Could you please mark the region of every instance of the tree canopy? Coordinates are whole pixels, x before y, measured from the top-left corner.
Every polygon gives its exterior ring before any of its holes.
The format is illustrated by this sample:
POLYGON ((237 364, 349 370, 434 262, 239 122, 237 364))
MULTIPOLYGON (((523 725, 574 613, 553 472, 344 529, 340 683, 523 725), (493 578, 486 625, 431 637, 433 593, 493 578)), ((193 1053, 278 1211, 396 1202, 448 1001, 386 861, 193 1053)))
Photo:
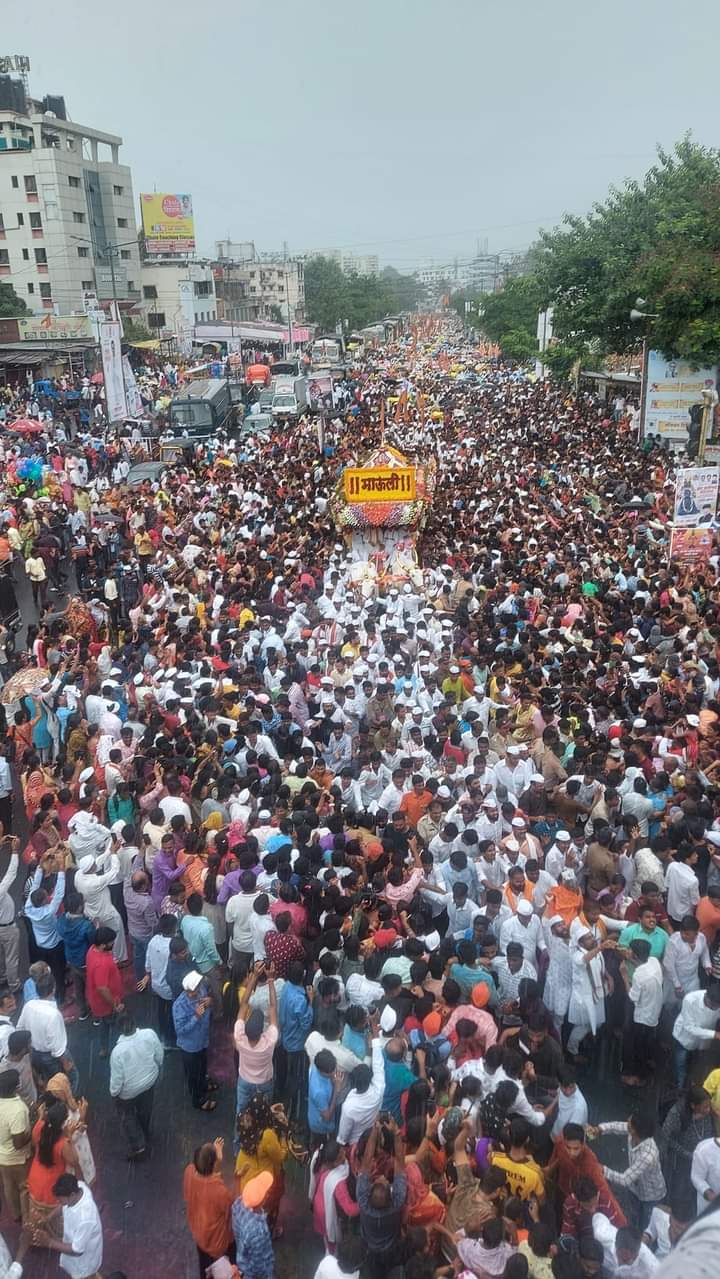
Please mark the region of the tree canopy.
POLYGON ((586 217, 567 216, 562 227, 541 234, 535 269, 542 299, 553 306, 553 334, 577 348, 590 347, 600 353, 636 350, 643 336, 667 355, 685 358, 698 365, 714 363, 720 350, 720 151, 696 144, 686 137, 669 152, 658 150, 658 159, 641 181, 627 181, 622 188, 612 188, 605 202, 596 204, 586 217), (638 297, 646 299, 646 310, 653 317, 639 323, 629 317, 638 297))
POLYGON ((0 284, 0 318, 12 318, 26 315, 29 310, 23 300, 16 294, 11 284, 3 280, 0 284))
POLYGON ((404 275, 388 267, 379 275, 366 275, 353 272, 346 274, 334 260, 320 256, 311 259, 305 265, 305 290, 306 310, 309 321, 318 325, 323 330, 333 330, 339 320, 350 331, 362 328, 400 310, 411 310, 416 307, 421 290, 414 277, 404 275))

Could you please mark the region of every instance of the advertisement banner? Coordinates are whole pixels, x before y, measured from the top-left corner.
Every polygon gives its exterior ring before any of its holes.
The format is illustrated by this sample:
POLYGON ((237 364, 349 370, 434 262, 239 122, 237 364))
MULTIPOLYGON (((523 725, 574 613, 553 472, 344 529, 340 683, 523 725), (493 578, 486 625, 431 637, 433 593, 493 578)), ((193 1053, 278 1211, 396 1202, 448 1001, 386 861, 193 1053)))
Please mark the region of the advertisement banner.
POLYGON ((35 315, 17 319, 20 340, 25 341, 92 339, 94 335, 90 319, 85 315, 76 315, 65 317, 55 315, 49 312, 45 315, 35 315))
POLYGON ((142 400, 137 385, 134 372, 130 363, 128 355, 124 355, 122 361, 124 373, 128 416, 132 418, 138 418, 142 416, 144 411, 142 400))
POLYGON ((659 434, 664 442, 672 442, 681 447, 688 442, 691 415, 690 411, 693 406, 702 404, 702 392, 706 389, 715 390, 717 376, 717 367, 694 370, 686 361, 666 359, 661 352, 650 350, 647 357, 647 388, 642 438, 659 434))
POLYGON ((682 528, 671 530, 670 559, 693 564, 707 561, 712 553, 713 543, 713 534, 711 530, 704 528, 682 528))
POLYGON ((680 469, 677 473, 673 524, 677 528, 709 526, 713 521, 717 505, 719 472, 716 466, 680 469))
POLYGON ((330 374, 311 375, 307 382, 308 400, 311 411, 319 411, 332 412, 334 408, 334 402, 332 378, 330 374))
POLYGON ((186 194, 154 193, 140 195, 141 218, 146 250, 150 254, 185 255, 195 251, 195 242, 194 222, 191 196, 186 194))
POLYGON ((123 380, 123 372, 120 325, 115 322, 100 323, 100 343, 103 368, 107 415, 110 422, 117 421, 128 416, 128 411, 123 380))

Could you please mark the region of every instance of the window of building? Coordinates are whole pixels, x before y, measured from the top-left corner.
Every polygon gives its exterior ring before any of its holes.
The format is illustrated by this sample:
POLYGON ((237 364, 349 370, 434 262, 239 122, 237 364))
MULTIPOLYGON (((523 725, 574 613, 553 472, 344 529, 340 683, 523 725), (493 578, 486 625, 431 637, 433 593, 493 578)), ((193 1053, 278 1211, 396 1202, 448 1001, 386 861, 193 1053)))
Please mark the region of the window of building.
POLYGON ((35 230, 42 229, 42 222, 41 213, 34 212, 29 214, 29 219, 30 227, 35 230))
POLYGON ((4 231, 4 221, 2 213, 0 213, 0 231, 4 231))
POLYGON ((47 251, 43 248, 36 248, 34 251, 35 259, 37 264, 47 264, 47 251))
POLYGON ((131 250, 127 249, 120 250, 120 258, 123 260, 131 260, 131 250))
POLYGON ((31 194, 37 194, 37 185, 35 175, 25 175, 24 182, 26 193, 31 194))
POLYGON ((11 184, 14 189, 17 189, 19 186, 19 180, 17 176, 13 175, 11 178, 11 184))
POLYGON ((89 257, 89 249, 84 246, 79 246, 77 250, 78 257, 83 258, 89 257))
POLYGON ((20 211, 17 215, 17 225, 20 227, 24 225, 24 215, 20 211))
POLYGON ((203 297, 210 296, 211 292, 211 285, 209 281, 200 281, 195 283, 194 288, 196 298, 197 297, 203 297))
POLYGON ((143 296, 145 300, 156 300, 158 295, 156 286, 151 285, 143 286, 143 296))
POLYGON ((69 186, 72 188, 80 188, 80 180, 78 177, 70 175, 68 178, 69 186))
POLYGON ((149 327, 164 328, 166 322, 165 313, 154 312, 156 313, 148 313, 148 323, 149 327))
POLYGON ((84 213, 76 211, 73 211, 73 221, 78 224, 86 222, 86 217, 84 213))
POLYGON ((128 280, 127 285, 129 291, 134 292, 135 290, 135 282, 131 280, 128 280))
POLYGON ((28 248, 22 248, 22 255, 24 261, 29 261, 30 256, 28 248))
POLYGON ((113 185, 113 195, 119 197, 123 196, 124 192, 124 187, 120 185, 113 185))
POLYGON ((9 266, 9 250, 0 249, 0 266, 9 266))
POLYGON ((40 296, 44 299, 50 299, 52 296, 52 290, 51 285, 48 281, 47 283, 40 283, 39 288, 40 296))
POLYGON ((86 291, 92 291, 94 288, 94 284, 93 280, 82 280, 81 283, 81 288, 86 291))
POLYGON ((27 291, 30 295, 34 294, 34 284, 32 283, 28 283, 27 287, 27 291))
POLYGON ((128 227, 128 218, 117 218, 117 223, 118 227, 124 229, 128 227))

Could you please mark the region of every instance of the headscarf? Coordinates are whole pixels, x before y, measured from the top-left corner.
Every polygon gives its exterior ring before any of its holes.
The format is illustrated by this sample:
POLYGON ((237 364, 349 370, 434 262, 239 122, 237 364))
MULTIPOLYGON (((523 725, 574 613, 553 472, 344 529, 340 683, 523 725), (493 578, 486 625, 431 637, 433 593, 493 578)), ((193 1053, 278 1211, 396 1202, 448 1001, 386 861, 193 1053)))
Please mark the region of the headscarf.
POLYGON ((278 1130, 274 1116, 267 1101, 261 1094, 255 1094, 244 1111, 238 1116, 237 1138, 239 1150, 251 1157, 255 1156, 264 1132, 270 1129, 274 1131, 278 1130))
POLYGON ((67 1075, 62 1072, 58 1072, 49 1079, 46 1085, 46 1091, 51 1093, 59 1100, 65 1103, 69 1111, 73 1111, 77 1109, 77 1103, 73 1095, 67 1075))

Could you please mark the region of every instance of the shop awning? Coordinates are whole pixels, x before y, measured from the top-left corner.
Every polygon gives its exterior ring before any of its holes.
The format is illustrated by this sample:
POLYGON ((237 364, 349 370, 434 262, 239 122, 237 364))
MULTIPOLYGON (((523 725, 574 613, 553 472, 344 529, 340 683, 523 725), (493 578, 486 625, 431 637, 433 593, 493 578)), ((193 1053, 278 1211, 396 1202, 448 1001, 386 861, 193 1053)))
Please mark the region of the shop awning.
POLYGON ((34 352, 30 351, 26 352, 0 352, 0 365, 7 366, 30 366, 34 367, 39 365, 45 361, 46 357, 45 353, 34 352))
POLYGON ((160 341, 157 339, 149 339, 139 341, 131 342, 127 345, 134 349, 145 350, 151 350, 156 351, 160 349, 160 341))

